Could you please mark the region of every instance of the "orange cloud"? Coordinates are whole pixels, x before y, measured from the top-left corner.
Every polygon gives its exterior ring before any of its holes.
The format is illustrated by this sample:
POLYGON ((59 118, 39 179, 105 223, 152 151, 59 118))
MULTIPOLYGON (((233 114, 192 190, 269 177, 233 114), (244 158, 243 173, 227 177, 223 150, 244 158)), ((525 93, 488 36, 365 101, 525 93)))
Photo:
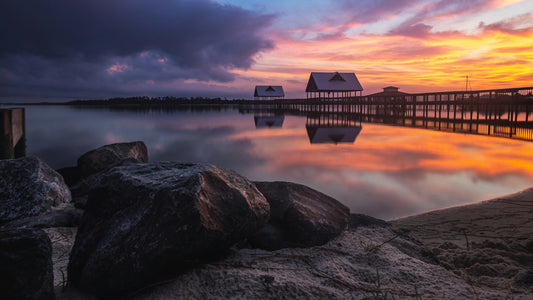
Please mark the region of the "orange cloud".
POLYGON ((323 41, 319 39, 292 39, 283 34, 271 36, 277 46, 275 50, 261 55, 256 64, 249 70, 235 70, 242 78, 251 77, 284 85, 289 98, 305 97, 304 90, 310 71, 352 71, 356 73, 367 93, 377 92, 384 86, 393 85, 401 87, 405 92, 423 92, 464 89, 465 75, 469 76, 472 89, 485 89, 524 86, 532 86, 533 73, 533 27, 517 27, 523 17, 518 17, 504 22, 480 25, 478 33, 468 35, 454 31, 433 33, 430 31, 424 32, 421 38, 416 35, 360 35, 323 41))

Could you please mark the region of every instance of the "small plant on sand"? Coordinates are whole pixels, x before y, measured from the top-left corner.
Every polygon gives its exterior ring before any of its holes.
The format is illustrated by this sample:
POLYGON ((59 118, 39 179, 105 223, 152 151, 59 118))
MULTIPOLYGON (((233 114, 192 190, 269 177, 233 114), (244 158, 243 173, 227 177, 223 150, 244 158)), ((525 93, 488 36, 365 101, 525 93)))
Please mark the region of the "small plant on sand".
POLYGON ((360 241, 361 246, 362 246, 364 251, 368 253, 376 254, 380 252, 380 251, 383 246, 384 245, 392 241, 398 237, 400 236, 398 235, 394 235, 393 237, 379 244, 368 243, 364 241, 360 241))
POLYGON ((384 300, 389 299, 388 296, 391 299, 394 299, 394 296, 391 294, 389 294, 389 291, 383 290, 381 284, 381 280, 378 268, 376 271, 376 279, 374 283, 375 285, 371 291, 370 290, 371 298, 371 299, 380 300, 384 300))

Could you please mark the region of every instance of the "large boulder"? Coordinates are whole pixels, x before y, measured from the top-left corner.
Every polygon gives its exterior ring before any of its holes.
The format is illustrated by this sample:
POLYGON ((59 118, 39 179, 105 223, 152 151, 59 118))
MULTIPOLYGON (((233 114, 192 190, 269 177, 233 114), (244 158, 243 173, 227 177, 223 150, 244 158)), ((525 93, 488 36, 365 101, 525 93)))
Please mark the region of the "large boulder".
POLYGON ((235 243, 244 239, 266 223, 269 217, 269 205, 264 197, 251 182, 234 172, 226 171, 210 165, 184 164, 173 162, 161 162, 117 167, 101 175, 89 194, 89 199, 71 254, 68 269, 69 283, 81 289, 101 296, 120 295, 173 275, 179 270, 201 260, 219 255, 235 243))
POLYGON ((93 174, 106 171, 126 160, 130 160, 135 162, 144 163, 148 163, 148 154, 146 146, 142 141, 134 141, 136 142, 110 144, 90 151, 84 154, 78 159, 77 164, 79 174, 71 170, 68 172, 83 178, 93 174))
POLYGON ((17 159, 0 160, 0 224, 20 218, 36 216, 48 211, 53 207, 58 207, 65 203, 69 203, 71 199, 70 191, 62 177, 45 163, 35 157, 26 157, 17 159))
POLYGON ((46 233, 38 229, 14 229, 16 230, 0 231, 0 294, 2 299, 54 299, 52 258, 51 260, 52 250, 51 243, 46 233))
POLYGON ((141 140, 134 142, 109 144, 87 152, 80 156, 75 167, 66 167, 57 170, 64 178, 71 190, 74 205, 78 208, 84 209, 88 198, 88 192, 102 173, 114 167, 135 163, 148 163, 148 155, 146 146, 141 140))
POLYGON ((75 227, 79 226, 81 218, 83 214, 83 210, 74 208, 63 208, 65 209, 52 210, 48 212, 43 213, 42 215, 17 219, 7 223, 2 226, 3 229, 13 228, 42 228, 65 227, 75 227))
POLYGON ((312 246, 324 244, 346 229, 349 221, 349 209, 338 201, 322 193, 303 185, 287 182, 255 182, 258 189, 265 196, 271 207, 271 217, 268 225, 261 229, 250 241, 253 246, 268 250, 273 250, 289 246, 312 246))

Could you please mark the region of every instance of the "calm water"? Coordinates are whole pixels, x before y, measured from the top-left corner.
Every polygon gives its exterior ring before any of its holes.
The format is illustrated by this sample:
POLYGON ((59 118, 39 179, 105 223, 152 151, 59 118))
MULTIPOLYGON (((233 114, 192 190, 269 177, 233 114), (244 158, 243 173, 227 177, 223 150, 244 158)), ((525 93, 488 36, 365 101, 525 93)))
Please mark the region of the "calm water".
MULTIPOLYGON (((284 115, 281 128, 272 120, 258 120, 274 126, 256 128, 254 114, 241 114, 237 109, 197 112, 150 112, 112 111, 105 109, 79 109, 63 106, 27 106, 26 111, 27 153, 39 157, 54 168, 75 165, 78 157, 87 151, 108 143, 142 140, 147 144, 150 161, 170 160, 192 162, 209 162, 222 167, 232 169, 253 180, 271 181, 278 180, 301 183, 326 193, 347 205, 352 211, 387 219, 460 204, 475 202, 518 191, 533 185, 533 143, 510 139, 362 123, 362 128, 354 143, 324 144, 311 144, 306 127, 306 117, 284 115)), ((339 140, 340 136, 329 134, 330 139, 339 140)))

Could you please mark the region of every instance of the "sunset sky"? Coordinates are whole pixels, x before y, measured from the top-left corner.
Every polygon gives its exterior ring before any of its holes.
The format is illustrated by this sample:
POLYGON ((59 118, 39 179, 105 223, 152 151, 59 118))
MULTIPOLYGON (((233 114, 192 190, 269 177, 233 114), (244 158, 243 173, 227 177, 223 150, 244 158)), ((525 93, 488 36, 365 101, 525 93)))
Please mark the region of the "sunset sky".
POLYGON ((21 0, 0 2, 0 101, 94 99, 122 96, 196 96, 238 98, 252 98, 254 85, 283 85, 288 98, 306 97, 304 92, 310 71, 334 71, 355 72, 364 89, 363 94, 378 92, 383 87, 393 85, 406 92, 461 90, 465 88, 465 76, 469 76, 471 89, 480 89, 533 86, 533 0, 521 0, 367 0, 358 1, 280 0, 263 1, 255 0, 96 0, 87 1, 51 0, 21 0))

